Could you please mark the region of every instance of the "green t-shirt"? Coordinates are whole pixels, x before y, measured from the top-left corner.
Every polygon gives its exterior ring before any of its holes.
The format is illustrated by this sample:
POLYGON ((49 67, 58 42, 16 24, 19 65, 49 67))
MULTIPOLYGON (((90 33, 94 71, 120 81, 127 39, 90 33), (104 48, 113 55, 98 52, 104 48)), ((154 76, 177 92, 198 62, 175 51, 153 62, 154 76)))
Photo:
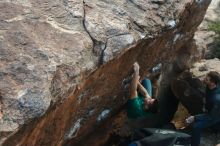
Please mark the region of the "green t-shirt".
POLYGON ((138 97, 131 99, 130 98, 127 102, 127 114, 128 118, 134 119, 148 116, 152 113, 147 112, 144 108, 144 99, 143 97, 139 97, 138 95, 138 97))

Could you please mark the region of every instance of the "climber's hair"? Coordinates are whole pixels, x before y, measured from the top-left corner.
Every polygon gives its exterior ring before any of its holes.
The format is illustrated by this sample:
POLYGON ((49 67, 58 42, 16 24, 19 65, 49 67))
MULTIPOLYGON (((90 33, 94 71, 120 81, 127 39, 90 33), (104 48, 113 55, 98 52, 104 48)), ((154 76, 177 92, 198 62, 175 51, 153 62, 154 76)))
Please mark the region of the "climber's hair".
POLYGON ((216 85, 220 83, 220 74, 218 72, 214 71, 210 71, 207 75, 210 79, 210 81, 215 83, 216 85))

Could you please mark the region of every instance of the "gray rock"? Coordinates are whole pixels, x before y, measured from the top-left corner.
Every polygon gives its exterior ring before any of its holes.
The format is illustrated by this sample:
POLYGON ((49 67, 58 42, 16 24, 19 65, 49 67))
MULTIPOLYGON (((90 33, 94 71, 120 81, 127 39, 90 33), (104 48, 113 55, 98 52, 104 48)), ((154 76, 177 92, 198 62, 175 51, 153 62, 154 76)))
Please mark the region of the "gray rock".
POLYGON ((76 142, 73 138, 82 138, 93 130, 98 115, 101 109, 111 109, 113 114, 125 103, 125 98, 121 91, 121 83, 134 61, 139 61, 142 67, 141 75, 146 74, 147 70, 163 60, 167 60, 171 61, 174 57, 178 49, 192 37, 196 28, 202 20, 210 0, 205 1, 199 5, 193 0, 156 1, 134 0, 121 0, 117 1, 99 0, 15 0, 11 1, 7 0, 0 0, 0 85, 3 107, 3 119, 1 119, 0 132, 4 132, 9 133, 18 130, 16 133, 6 140, 7 134, 2 138, 7 141, 2 145, 62 145, 66 143, 76 142), (95 110, 90 119, 77 122, 77 119, 81 119, 90 108, 95 110), (175 35, 181 31, 183 36, 174 41, 175 35), (68 140, 64 139, 65 132, 70 139, 68 140), (189 9, 197 15, 188 14, 189 9), (92 100, 89 100, 93 97, 99 97, 92 100), (104 65, 100 66, 104 61, 104 65), (169 20, 175 20, 175 22, 169 20))

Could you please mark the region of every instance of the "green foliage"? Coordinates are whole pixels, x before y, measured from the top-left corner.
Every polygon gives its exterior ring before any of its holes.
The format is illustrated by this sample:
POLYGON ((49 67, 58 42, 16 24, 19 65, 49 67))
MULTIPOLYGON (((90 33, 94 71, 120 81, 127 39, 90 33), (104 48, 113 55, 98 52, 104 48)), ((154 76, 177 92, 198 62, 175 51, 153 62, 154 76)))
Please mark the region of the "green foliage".
POLYGON ((220 21, 216 22, 213 22, 208 25, 209 30, 213 31, 218 34, 220 34, 220 21))
POLYGON ((214 56, 220 59, 220 21, 216 22, 213 22, 208 25, 208 29, 215 32, 218 36, 215 38, 215 40, 214 44, 215 44, 212 49, 211 52, 214 56))

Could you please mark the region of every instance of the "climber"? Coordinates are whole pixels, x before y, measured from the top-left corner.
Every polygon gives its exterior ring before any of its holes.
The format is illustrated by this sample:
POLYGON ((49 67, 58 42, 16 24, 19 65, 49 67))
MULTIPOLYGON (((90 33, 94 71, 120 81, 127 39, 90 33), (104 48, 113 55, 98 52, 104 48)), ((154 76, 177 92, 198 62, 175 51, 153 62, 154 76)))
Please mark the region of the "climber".
POLYGON ((206 76, 204 80, 205 85, 206 85, 206 106, 207 111, 206 113, 188 117, 185 122, 189 124, 192 123, 192 138, 191 145, 194 146, 199 146, 200 143, 201 133, 204 128, 207 128, 212 126, 215 125, 220 122, 220 74, 214 71, 210 71, 206 76))
POLYGON ((130 97, 127 103, 127 112, 128 118, 134 119, 138 118, 145 117, 151 114, 148 110, 157 102, 156 100, 152 98, 152 89, 151 82, 150 80, 145 78, 140 84, 139 78, 140 80, 139 71, 139 66, 137 62, 133 65, 134 72, 131 85, 130 93, 130 97))

